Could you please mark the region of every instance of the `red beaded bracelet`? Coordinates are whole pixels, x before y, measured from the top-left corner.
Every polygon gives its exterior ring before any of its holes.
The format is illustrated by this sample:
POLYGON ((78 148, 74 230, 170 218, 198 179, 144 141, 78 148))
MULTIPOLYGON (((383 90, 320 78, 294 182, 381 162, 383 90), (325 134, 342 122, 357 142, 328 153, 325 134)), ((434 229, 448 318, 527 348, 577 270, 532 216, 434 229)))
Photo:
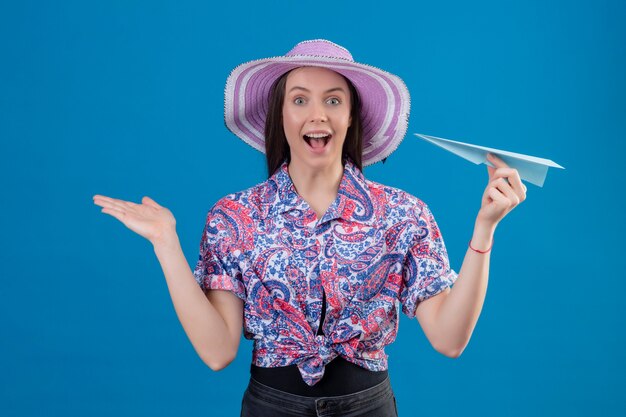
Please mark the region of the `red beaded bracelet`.
POLYGON ((490 251, 493 245, 493 240, 492 238, 492 242, 490 246, 487 250, 483 251, 478 250, 472 247, 471 244, 471 240, 470 238, 469 245, 470 249, 471 249, 476 252, 481 253, 486 253, 490 251))

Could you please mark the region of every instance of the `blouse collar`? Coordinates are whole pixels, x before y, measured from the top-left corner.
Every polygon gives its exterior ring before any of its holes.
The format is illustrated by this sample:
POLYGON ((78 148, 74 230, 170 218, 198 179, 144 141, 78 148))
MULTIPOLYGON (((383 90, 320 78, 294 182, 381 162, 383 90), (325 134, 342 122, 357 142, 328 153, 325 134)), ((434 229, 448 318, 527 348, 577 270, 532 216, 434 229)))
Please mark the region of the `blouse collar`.
MULTIPOLYGON (((368 184, 362 172, 348 158, 344 165, 344 169, 337 196, 319 223, 321 223, 340 218, 346 221, 373 225, 375 221, 375 215, 368 184)), ((309 206, 297 192, 288 171, 288 164, 285 160, 278 170, 269 178, 268 182, 274 194, 274 200, 269 209, 268 216, 274 216, 296 209, 302 210, 309 206)))

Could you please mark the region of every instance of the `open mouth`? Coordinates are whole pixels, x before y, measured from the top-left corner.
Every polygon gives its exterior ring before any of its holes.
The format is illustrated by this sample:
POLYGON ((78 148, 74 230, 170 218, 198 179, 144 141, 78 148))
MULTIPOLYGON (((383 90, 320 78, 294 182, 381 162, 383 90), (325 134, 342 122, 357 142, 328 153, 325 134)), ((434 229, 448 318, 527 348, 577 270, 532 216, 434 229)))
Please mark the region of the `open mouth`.
POLYGON ((327 133, 311 133, 307 135, 303 135, 304 139, 311 148, 316 149, 323 149, 328 143, 332 137, 332 135, 327 133))

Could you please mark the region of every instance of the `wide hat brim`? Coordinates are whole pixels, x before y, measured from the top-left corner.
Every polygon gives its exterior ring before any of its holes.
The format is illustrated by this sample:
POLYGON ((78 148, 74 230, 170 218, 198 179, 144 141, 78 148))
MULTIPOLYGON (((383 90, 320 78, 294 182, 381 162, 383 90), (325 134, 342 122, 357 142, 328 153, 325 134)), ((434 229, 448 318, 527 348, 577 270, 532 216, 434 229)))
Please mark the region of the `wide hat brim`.
POLYGON ((354 62, 348 52, 343 47, 349 58, 343 57, 304 55, 282 56, 256 60, 244 63, 236 67, 228 77, 225 89, 225 124, 233 133, 260 152, 265 153, 264 133, 271 87, 278 78, 287 72, 298 67, 311 66, 327 68, 337 72, 351 81, 359 94, 361 101, 361 114, 363 133, 363 147, 362 164, 367 166, 387 158, 399 145, 406 133, 410 108, 410 97, 407 87, 399 77, 375 67, 354 62))

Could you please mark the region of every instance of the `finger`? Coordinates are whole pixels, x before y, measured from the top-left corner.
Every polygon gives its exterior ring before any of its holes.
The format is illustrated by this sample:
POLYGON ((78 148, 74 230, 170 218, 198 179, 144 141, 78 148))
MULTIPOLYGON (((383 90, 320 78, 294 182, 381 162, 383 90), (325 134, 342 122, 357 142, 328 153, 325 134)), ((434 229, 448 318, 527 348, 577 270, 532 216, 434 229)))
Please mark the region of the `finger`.
POLYGON ((490 187, 488 190, 488 195, 492 200, 494 202, 498 205, 504 207, 508 207, 509 203, 509 200, 495 187, 490 187))
POLYGON ((505 178, 512 188, 519 199, 522 201, 526 198, 526 186, 522 182, 517 169, 509 168, 497 168, 494 175, 494 179, 499 178, 505 178))
POLYGON ((489 177, 490 182, 491 181, 493 177, 496 170, 496 168, 489 166, 487 166, 488 173, 489 177))
POLYGON ((101 211, 102 212, 110 215, 118 220, 123 223, 125 222, 124 218, 126 217, 126 213, 119 209, 114 207, 103 207, 101 211))
POLYGON ((130 209, 134 208, 138 204, 131 202, 113 198, 102 196, 95 195, 94 198, 94 203, 101 206, 105 207, 114 207, 121 208, 130 209))
POLYGON ((527 187, 521 182, 521 179, 519 185, 522 187, 521 192, 516 191, 520 199, 520 201, 524 201, 526 198, 527 187))
POLYGON ((500 190, 498 190, 497 186, 497 182, 501 180, 500 179, 497 179, 490 181, 486 187, 483 193, 483 199, 482 204, 488 203, 493 201, 492 194, 494 190, 498 193, 502 194, 500 190))
POLYGON ((95 201, 94 199, 94 204, 101 206, 101 207, 112 208, 122 211, 126 209, 130 209, 130 207, 122 202, 118 200, 112 199, 96 199, 95 201))
MULTIPOLYGON (((513 204, 510 200, 510 196, 506 194, 505 188, 509 187, 504 178, 497 178, 489 183, 485 190, 484 194, 484 198, 490 198, 493 200, 494 191, 498 193, 496 194, 501 197, 496 200, 499 204, 508 206, 513 204), (502 200, 506 200, 506 202, 502 200)), ((512 189, 510 192, 512 193, 512 189)))
POLYGON ((487 155, 487 159, 497 168, 508 168, 508 165, 500 158, 499 157, 492 153, 488 153, 487 155))
POLYGON ((151 206, 155 208, 160 208, 161 206, 148 196, 144 196, 142 200, 143 203, 151 206))
POLYGON ((95 203, 97 201, 101 202, 120 204, 124 202, 123 200, 113 198, 105 196, 103 196, 97 195, 93 197, 95 203))
POLYGON ((510 184, 509 181, 508 176, 513 174, 512 173, 510 168, 491 168, 493 169, 493 173, 491 177, 490 178, 489 185, 494 181, 503 178, 506 182, 510 184))
POLYGON ((511 186, 506 180, 505 178, 499 178, 493 182, 493 186, 497 188, 506 198, 510 207, 516 207, 520 202, 520 198, 515 192, 511 186))

